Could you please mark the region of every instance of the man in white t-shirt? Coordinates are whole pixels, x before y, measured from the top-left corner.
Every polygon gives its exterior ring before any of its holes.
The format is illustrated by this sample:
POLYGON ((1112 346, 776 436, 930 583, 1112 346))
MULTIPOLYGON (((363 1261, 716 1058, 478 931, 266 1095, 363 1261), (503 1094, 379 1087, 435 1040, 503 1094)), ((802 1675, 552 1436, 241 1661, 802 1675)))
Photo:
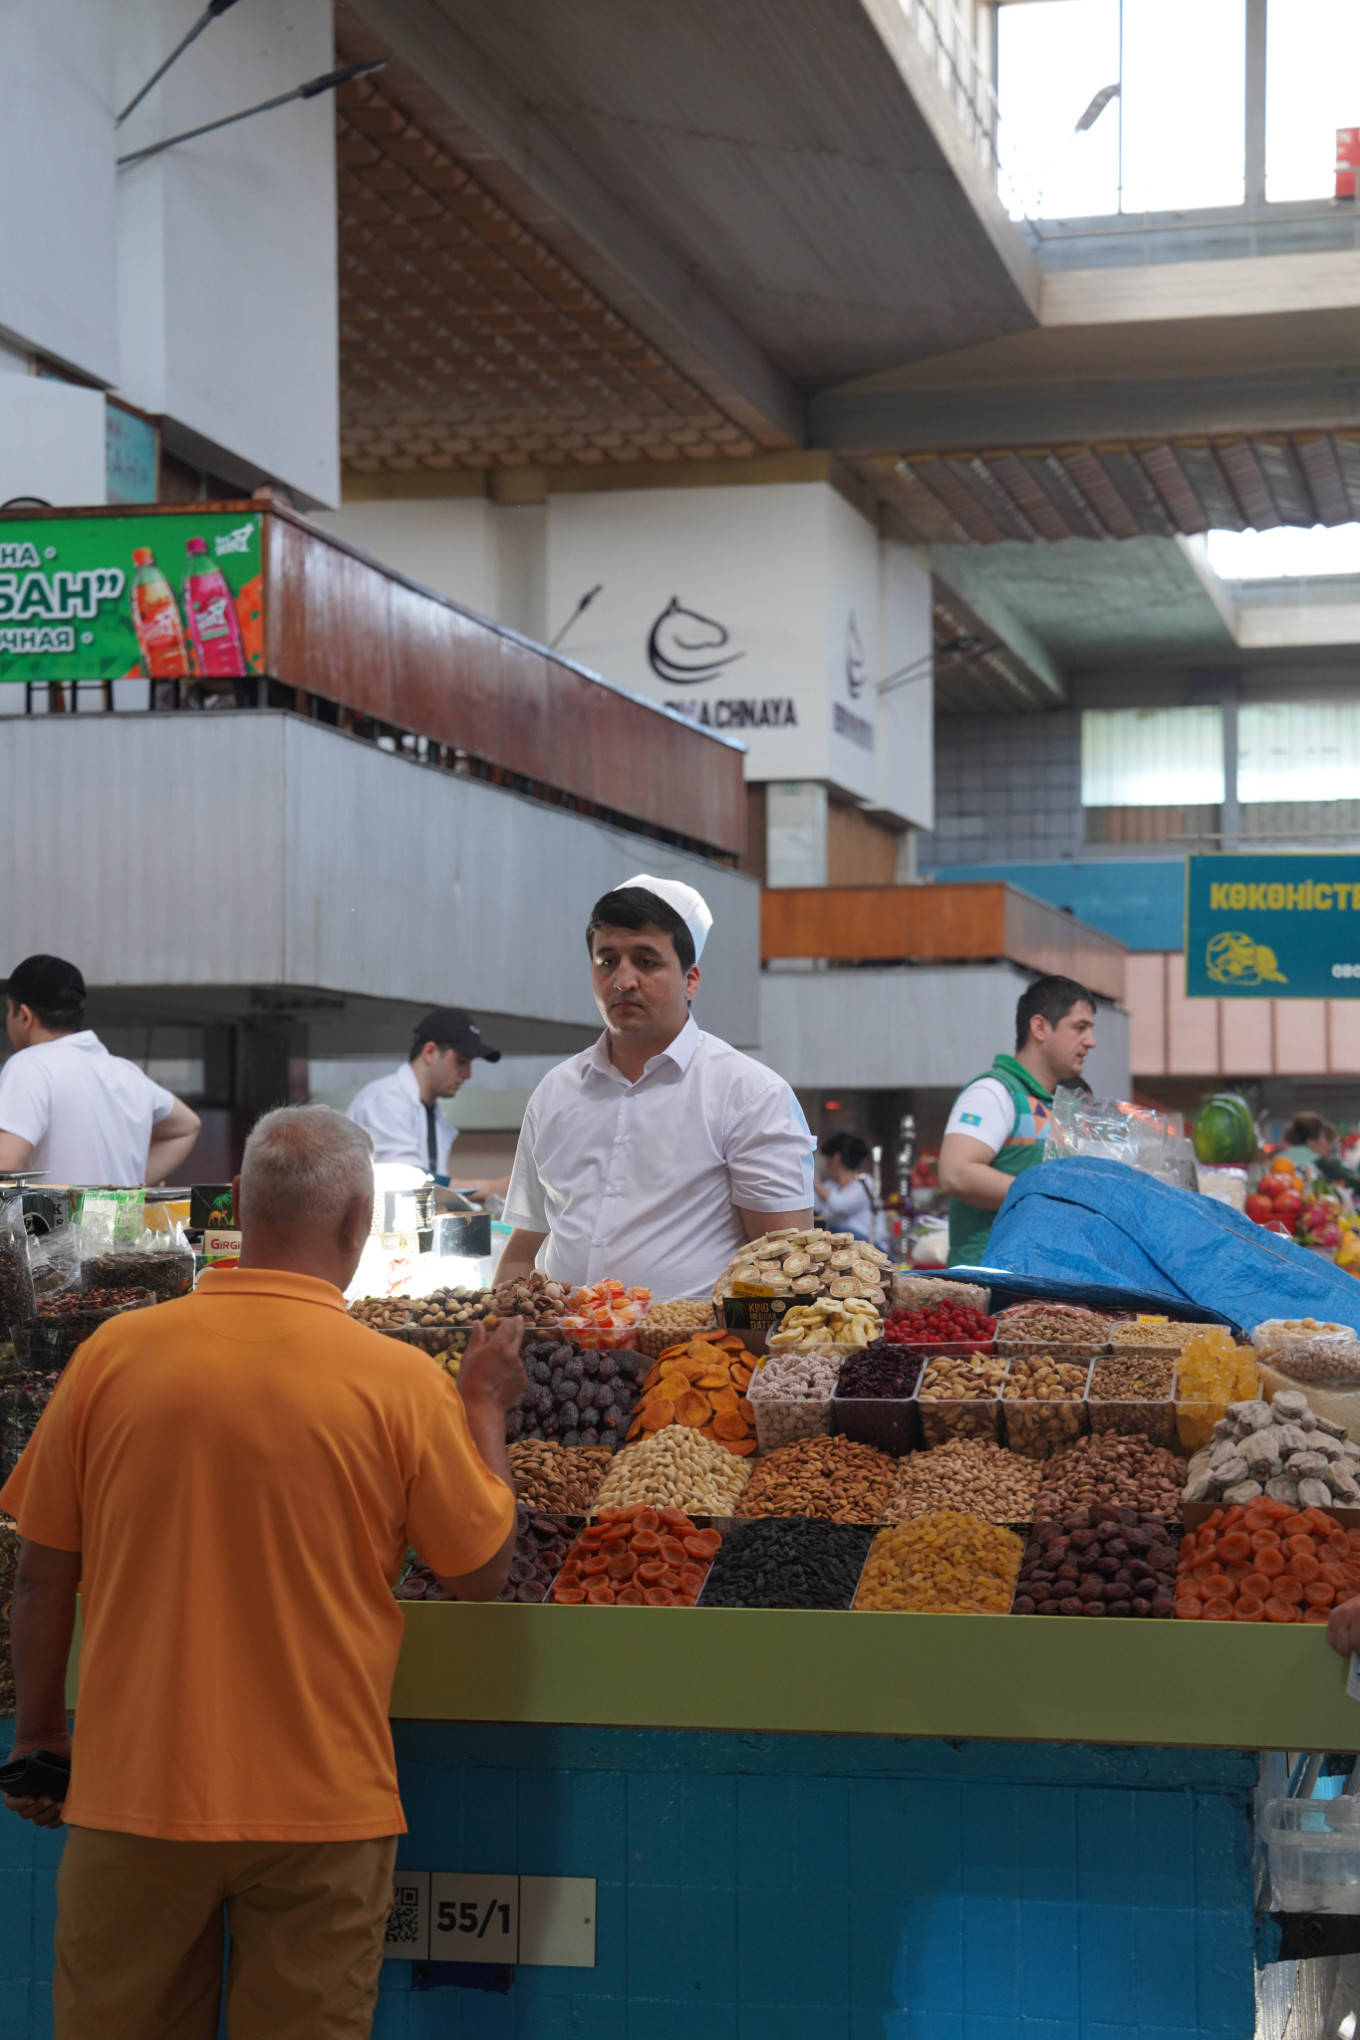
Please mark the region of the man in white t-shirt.
POLYGON ((180 1169, 195 1144, 200 1125, 197 1115, 130 1061, 111 1055, 93 1032, 84 1027, 85 983, 78 968, 61 958, 35 954, 18 965, 5 985, 7 1033, 12 1053, 0 1071, 0 1173, 30 1170, 55 1183, 131 1186, 163 1182, 180 1169))
POLYGON ((1095 1003, 1091 992, 1074 980, 1052 974, 1034 980, 1017 1004, 1015 1055, 997 1054, 991 1069, 968 1085, 956 1100, 946 1126, 939 1164, 940 1187, 949 1194, 949 1264, 981 1265, 994 1218, 1017 1174, 1042 1159, 1053 1092, 1059 1084, 1079 1078, 1086 1057, 1095 1044, 1095 1003))

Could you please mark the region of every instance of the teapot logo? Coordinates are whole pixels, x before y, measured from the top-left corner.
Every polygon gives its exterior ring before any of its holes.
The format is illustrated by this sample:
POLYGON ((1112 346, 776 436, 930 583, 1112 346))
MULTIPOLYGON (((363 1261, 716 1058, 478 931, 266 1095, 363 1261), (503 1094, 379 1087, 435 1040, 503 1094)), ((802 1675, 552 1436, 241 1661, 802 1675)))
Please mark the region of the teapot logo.
POLYGON ((745 656, 741 650, 726 651, 731 635, 723 624, 685 607, 673 596, 653 624, 647 640, 647 659, 659 678, 673 685, 692 685, 714 678, 721 670, 745 656))
POLYGON ((1286 984, 1289 980, 1279 971, 1277 957, 1270 947, 1256 943, 1249 935, 1237 932, 1222 932, 1211 938, 1206 949, 1206 973, 1212 981, 1244 989, 1264 983, 1286 984))
POLYGON ((865 686, 865 652, 853 609, 848 616, 845 649, 845 680, 848 693, 852 700, 858 700, 865 686))

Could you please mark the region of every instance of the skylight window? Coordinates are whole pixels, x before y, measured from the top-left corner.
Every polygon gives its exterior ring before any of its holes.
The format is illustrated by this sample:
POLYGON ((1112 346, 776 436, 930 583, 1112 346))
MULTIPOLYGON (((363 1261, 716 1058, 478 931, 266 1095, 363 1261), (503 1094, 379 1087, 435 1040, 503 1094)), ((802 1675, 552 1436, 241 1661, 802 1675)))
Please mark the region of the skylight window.
POLYGON ((1211 531, 1205 536, 1204 549, 1209 565, 1221 580, 1229 582, 1292 578, 1305 579, 1360 575, 1360 522, 1337 526, 1289 527, 1260 531, 1211 531))

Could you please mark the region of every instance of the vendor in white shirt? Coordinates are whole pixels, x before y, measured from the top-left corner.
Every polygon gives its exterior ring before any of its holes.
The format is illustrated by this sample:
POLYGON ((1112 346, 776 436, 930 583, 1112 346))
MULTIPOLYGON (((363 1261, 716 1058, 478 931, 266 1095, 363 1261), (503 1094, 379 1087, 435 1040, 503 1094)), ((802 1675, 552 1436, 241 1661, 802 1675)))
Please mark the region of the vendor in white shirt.
POLYGON ((657 1302, 704 1297, 744 1242, 770 1231, 810 1225, 814 1141, 795 1096, 782 1077, 698 1028, 688 1008, 700 985, 698 962, 713 919, 703 898, 687 884, 640 875, 596 902, 586 931, 594 995, 605 1029, 594 1046, 558 1066, 538 1086, 527 1106, 503 1217, 514 1229, 499 1266, 497 1280, 519 1279, 537 1265, 552 1279, 580 1285, 610 1276, 649 1289, 657 1302))
POLYGON ((163 1183, 182 1168, 197 1140, 200 1124, 197 1114, 133 1063, 110 1054, 94 1032, 84 1027, 85 983, 80 970, 66 960, 39 953, 20 962, 5 985, 6 1029, 12 1053, 0 1071, 0 1173, 32 1170, 59 1184, 128 1186, 163 1183))
MULTIPOLYGON (((502 1052, 486 1044, 473 1020, 463 1011, 440 1008, 428 1012, 415 1027, 409 1059, 390 1074, 364 1085, 347 1107, 347 1116, 371 1134, 375 1163, 405 1163, 425 1171, 442 1189, 451 1186, 451 1153, 459 1133, 439 1112, 439 1101, 454 1097, 471 1075, 475 1059, 498 1062, 502 1052)), ((479 1196, 505 1193, 507 1178, 496 1181, 459 1182, 456 1187, 479 1196)))

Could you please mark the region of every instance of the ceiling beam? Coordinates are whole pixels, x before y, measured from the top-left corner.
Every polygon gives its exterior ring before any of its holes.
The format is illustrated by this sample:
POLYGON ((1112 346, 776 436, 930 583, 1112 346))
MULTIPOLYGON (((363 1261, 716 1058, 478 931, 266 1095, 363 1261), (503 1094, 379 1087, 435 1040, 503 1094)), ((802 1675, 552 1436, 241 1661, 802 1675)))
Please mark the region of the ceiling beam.
POLYGON ((1037 702, 1050 708, 1067 702, 1066 677, 1036 634, 988 587, 985 563, 980 569, 969 548, 951 549, 947 561, 937 549, 932 555, 932 572, 936 583, 966 609, 983 631, 999 640, 1024 675, 1037 702))
POLYGON ((598 182, 546 121, 518 97, 510 84, 434 0, 348 0, 352 11, 520 178, 530 186, 639 292, 686 345, 678 366, 695 359, 706 363, 764 426, 795 446, 805 442, 804 410, 800 394, 697 278, 673 257, 652 232, 598 182))
POLYGON ((848 386, 814 395, 808 408, 812 444, 843 454, 955 452, 962 448, 1030 448, 1041 443, 1064 445, 1090 440, 1134 440, 1301 431, 1354 430, 1360 423, 1360 366, 1349 363, 1239 375, 1200 375, 1149 380, 1053 381, 990 387, 859 390, 848 386))

